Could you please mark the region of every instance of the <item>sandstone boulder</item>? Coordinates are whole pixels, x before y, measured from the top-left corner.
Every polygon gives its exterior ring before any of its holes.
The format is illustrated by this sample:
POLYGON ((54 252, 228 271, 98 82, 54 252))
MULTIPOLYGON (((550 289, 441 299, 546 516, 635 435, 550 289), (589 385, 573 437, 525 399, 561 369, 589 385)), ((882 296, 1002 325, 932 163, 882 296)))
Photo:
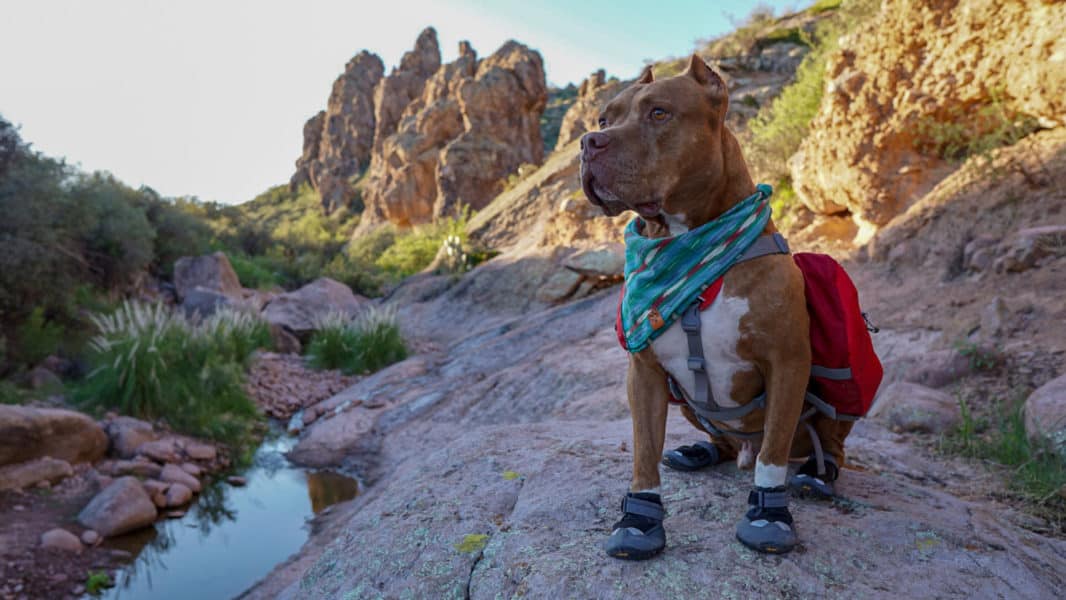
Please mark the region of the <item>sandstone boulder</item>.
POLYGON ((152 524, 157 516, 156 508, 140 483, 136 478, 127 476, 117 479, 94 497, 78 516, 78 522, 84 526, 93 529, 105 538, 120 535, 152 524))
POLYGON ((7 490, 27 488, 42 482, 54 483, 74 474, 69 462, 45 456, 25 462, 0 466, 0 490, 7 490))
POLYGON ((601 68, 584 80, 579 87, 577 98, 564 115, 560 128, 559 136, 556 145, 556 149, 560 149, 567 144, 581 137, 585 132, 598 130, 598 117, 603 105, 624 88, 624 84, 615 78, 607 79, 605 71, 601 68))
POLYGON ((827 91, 807 137, 790 165, 794 186, 803 202, 814 211, 825 214, 846 210, 862 225, 881 227, 929 191, 954 168, 932 145, 933 131, 947 123, 965 121, 978 130, 1028 115, 1050 125, 1066 123, 1066 74, 1062 57, 1066 55, 1066 38, 1060 34, 1066 24, 1066 4, 1028 0, 1004 4, 995 0, 962 0, 942 3, 913 0, 890 0, 882 3, 878 14, 843 41, 840 50, 830 58, 827 70, 827 91), (1002 114, 993 120, 976 118, 982 109, 1002 114))
POLYGON ((181 303, 181 308, 187 318, 201 317, 207 317, 224 308, 235 308, 238 304, 234 299, 221 292, 210 290, 201 287, 197 287, 187 291, 181 303))
POLYGON ((238 277, 224 252, 216 252, 212 254, 196 257, 182 257, 175 262, 174 269, 174 285, 179 300, 184 301, 187 295, 196 288, 218 293, 233 300, 238 301, 242 298, 242 289, 238 277))
POLYGON ((953 397, 943 392, 910 382, 895 382, 880 390, 877 399, 867 415, 885 421, 890 427, 898 431, 932 433, 943 433, 956 425, 960 418, 958 404, 953 397))
POLYGON ((110 441, 110 452, 115 456, 125 459, 133 458, 137 453, 137 449, 143 444, 157 440, 159 436, 150 423, 127 416, 119 416, 108 422, 104 427, 110 441))
POLYGON ((994 261, 993 268, 998 272, 1021 272, 1038 266, 1043 258, 1062 256, 1066 255, 1066 225, 1049 225, 1022 229, 1016 232, 1007 240, 1001 244, 1000 256, 994 261))
POLYGON ((192 500, 193 492, 189 487, 181 483, 173 483, 167 490, 165 494, 165 506, 168 508, 174 508, 186 505, 192 500))
POLYGON ((88 416, 70 410, 37 408, 21 406, 0 405, 0 466, 47 456, 72 463, 83 462, 92 462, 102 457, 108 446, 108 439, 102 428, 88 416))
POLYGON ((624 275, 625 261, 625 250, 623 244, 606 242, 589 249, 579 251, 568 257, 562 263, 564 267, 581 275, 607 277, 618 277, 624 275))
POLYGON ((365 297, 354 294, 348 286, 328 278, 320 278, 294 291, 278 296, 267 305, 262 313, 265 320, 271 324, 284 328, 301 337, 309 334, 313 330, 318 319, 332 312, 337 312, 353 315, 362 309, 368 301, 365 297))
POLYGON ((1066 374, 1046 383, 1030 394, 1024 404, 1026 430, 1031 437, 1046 439, 1054 445, 1065 458, 1066 456, 1066 374))
POLYGON ((161 481, 175 484, 179 484, 189 489, 193 492, 198 493, 202 490, 202 486, 199 480, 195 477, 191 475, 177 465, 173 464, 168 464, 163 467, 159 477, 161 481))
POLYGON ((42 534, 40 540, 41 547, 60 550, 68 552, 79 553, 83 550, 83 546, 78 537, 62 528, 54 528, 42 534))

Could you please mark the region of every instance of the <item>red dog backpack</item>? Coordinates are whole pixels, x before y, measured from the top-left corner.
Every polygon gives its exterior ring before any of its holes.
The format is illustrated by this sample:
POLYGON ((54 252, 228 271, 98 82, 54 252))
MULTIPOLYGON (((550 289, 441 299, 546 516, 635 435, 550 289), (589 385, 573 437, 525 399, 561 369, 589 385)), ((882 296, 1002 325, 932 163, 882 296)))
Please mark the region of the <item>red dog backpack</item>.
POLYGON ((839 416, 856 418, 864 416, 870 407, 883 376, 882 366, 874 350, 866 319, 860 308, 856 287, 842 266, 828 255, 811 253, 797 253, 792 256, 804 275, 806 298, 810 320, 812 367, 809 391, 833 407, 839 416))

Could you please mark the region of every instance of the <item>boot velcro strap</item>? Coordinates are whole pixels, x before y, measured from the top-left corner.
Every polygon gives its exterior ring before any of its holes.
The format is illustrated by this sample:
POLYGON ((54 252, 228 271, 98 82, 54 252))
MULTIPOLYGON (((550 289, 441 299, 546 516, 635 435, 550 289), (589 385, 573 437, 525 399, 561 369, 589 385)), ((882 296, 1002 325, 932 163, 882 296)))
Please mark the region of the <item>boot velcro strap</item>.
POLYGON ((663 521, 665 514, 664 508, 659 504, 631 496, 627 496, 623 499, 622 506, 622 511, 625 513, 642 516, 658 521, 663 521))
POLYGON ((748 505, 755 506, 761 508, 787 508, 789 496, 787 491, 763 491, 756 489, 749 492, 748 505))

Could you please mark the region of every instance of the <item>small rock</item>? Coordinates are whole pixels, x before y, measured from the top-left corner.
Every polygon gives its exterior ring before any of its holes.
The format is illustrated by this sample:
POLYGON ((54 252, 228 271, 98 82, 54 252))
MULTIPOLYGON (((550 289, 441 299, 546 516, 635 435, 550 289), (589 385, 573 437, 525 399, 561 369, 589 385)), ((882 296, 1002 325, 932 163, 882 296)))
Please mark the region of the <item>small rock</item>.
POLYGON ((114 558, 121 560, 129 559, 133 557, 132 553, 128 551, 119 549, 110 549, 109 554, 114 558))
POLYGON ((156 493, 151 496, 152 503, 158 508, 161 509, 166 508, 167 504, 166 495, 165 493, 156 493))
POLYGON ((904 431, 913 432, 941 433, 956 425, 960 417, 957 403, 954 398, 943 392, 909 382, 896 382, 882 389, 879 393, 872 408, 869 412, 869 416, 886 421, 891 427, 904 431))
POLYGON ((101 536, 95 531, 91 529, 86 529, 81 535, 81 540, 85 545, 89 546, 93 546, 101 540, 101 536))
POLYGON ((199 442, 191 442, 186 444, 185 449, 185 454, 191 459, 199 461, 214 461, 217 455, 217 449, 212 445, 199 442))
POLYGON ((183 517, 186 513, 186 511, 180 510, 172 510, 166 512, 165 515, 168 518, 172 519, 179 518, 183 517))
POLYGON ((178 483, 182 484, 197 494, 202 490, 202 486, 199 480, 188 473, 175 464, 168 464, 164 466, 159 478, 165 482, 178 483))
POLYGON ((199 477, 203 474, 203 470, 198 466, 192 463, 184 463, 180 465, 182 469, 187 473, 195 477, 199 477))
POLYGON ((107 423, 105 429, 111 443, 111 452, 120 458, 129 459, 136 455, 138 448, 143 444, 157 440, 159 436, 150 423, 127 416, 119 416, 107 423))
POLYGON ((84 526, 94 530, 104 537, 112 537, 150 525, 157 517, 157 510, 140 482, 133 477, 126 476, 116 480, 94 497, 78 516, 78 522, 84 526))
POLYGON ((235 475, 227 477, 227 482, 231 485, 239 487, 245 486, 247 483, 247 479, 242 476, 235 475))
POLYGON ((46 389, 57 389, 62 388, 63 384, 59 376, 50 370, 42 366, 38 366, 29 372, 27 376, 27 382, 30 388, 35 390, 46 389))
POLYGON ((73 552, 80 553, 83 548, 81 541, 73 534, 61 528, 57 528, 48 531, 41 535, 40 542, 42 547, 58 549, 73 552))
POLYGON ((149 458, 159 463, 178 462, 180 457, 178 441, 174 438, 168 437, 141 444, 137 449, 138 454, 149 458))
POLYGON ((1061 455, 1066 459, 1066 374, 1048 382, 1030 394, 1024 406, 1026 431, 1030 437, 1046 439, 1056 447, 1061 455))
POLYGON ((68 462, 48 457, 44 457, 33 460, 0 467, 0 490, 19 489, 43 483, 47 485, 73 475, 72 467, 68 462))
POLYGON ((154 480, 146 480, 142 482, 142 484, 149 495, 162 494, 166 492, 170 484, 165 482, 154 480))
POLYGON ((166 492, 165 501, 166 508, 173 508, 186 505, 190 502, 193 496, 192 490, 186 486, 180 483, 173 483, 166 492))

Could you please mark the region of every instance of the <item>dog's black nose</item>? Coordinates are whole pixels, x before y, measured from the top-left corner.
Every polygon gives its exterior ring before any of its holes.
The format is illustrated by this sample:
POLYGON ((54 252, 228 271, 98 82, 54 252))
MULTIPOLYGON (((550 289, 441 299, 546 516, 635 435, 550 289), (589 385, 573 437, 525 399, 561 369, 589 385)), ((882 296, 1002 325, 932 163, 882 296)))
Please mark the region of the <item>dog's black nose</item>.
POLYGON ((580 144, 583 154, 586 159, 590 159, 603 152, 610 142, 610 137, 606 134, 602 132, 590 132, 582 136, 580 144))

